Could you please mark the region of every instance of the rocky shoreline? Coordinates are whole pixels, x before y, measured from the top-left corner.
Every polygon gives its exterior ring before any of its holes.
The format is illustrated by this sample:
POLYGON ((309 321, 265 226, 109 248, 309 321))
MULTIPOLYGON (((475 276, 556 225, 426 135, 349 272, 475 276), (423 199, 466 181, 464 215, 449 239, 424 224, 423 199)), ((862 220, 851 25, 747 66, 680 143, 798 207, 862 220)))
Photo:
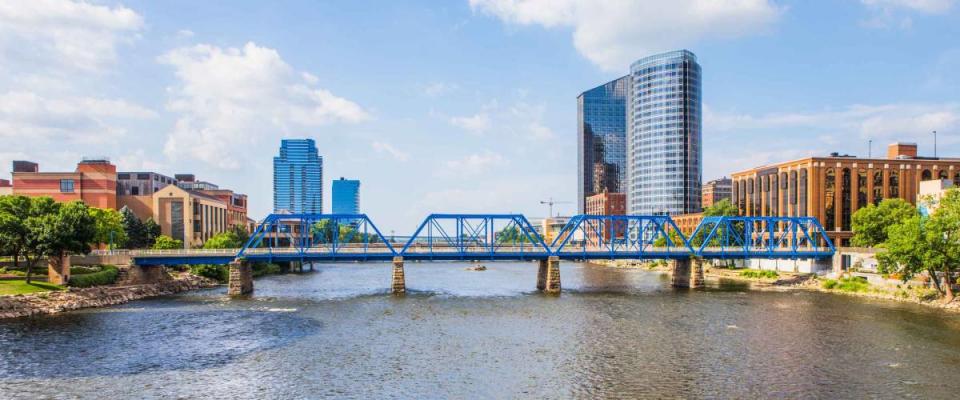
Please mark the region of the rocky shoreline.
POLYGON ((72 288, 66 290, 0 297, 0 319, 40 315, 46 315, 86 308, 99 307, 121 304, 134 300, 152 297, 170 295, 186 291, 218 286, 217 282, 206 278, 184 273, 172 277, 159 283, 121 286, 104 286, 78 289, 72 288))

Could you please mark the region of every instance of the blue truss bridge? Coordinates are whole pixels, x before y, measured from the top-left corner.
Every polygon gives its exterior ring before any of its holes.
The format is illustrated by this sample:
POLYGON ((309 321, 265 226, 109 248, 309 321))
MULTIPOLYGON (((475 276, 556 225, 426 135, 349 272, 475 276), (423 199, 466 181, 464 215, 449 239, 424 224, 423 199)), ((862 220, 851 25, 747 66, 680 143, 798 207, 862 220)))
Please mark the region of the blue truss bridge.
POLYGON ((813 217, 706 217, 689 236, 684 235, 669 216, 601 215, 576 215, 547 242, 522 214, 431 214, 419 225, 413 234, 402 241, 386 237, 365 214, 272 214, 259 224, 243 248, 218 250, 147 250, 130 252, 136 265, 226 264, 238 259, 260 262, 327 262, 390 261, 397 257, 417 261, 512 261, 541 260, 553 257, 562 260, 625 259, 639 260, 701 258, 706 259, 747 259, 751 258, 798 259, 831 257, 835 249, 822 227, 813 217))
POLYGON ((822 227, 814 217, 706 217, 689 236, 685 236, 669 216, 579 215, 572 217, 562 229, 550 234, 549 243, 521 214, 433 214, 428 216, 405 241, 386 237, 365 214, 272 214, 260 223, 242 248, 215 250, 144 250, 129 252, 133 264, 140 267, 191 264, 230 264, 228 294, 241 295, 253 292, 251 263, 269 262, 303 266, 307 262, 393 262, 392 293, 405 293, 404 261, 538 261, 537 289, 548 293, 560 293, 560 260, 671 260, 673 267, 673 285, 677 287, 695 287, 703 283, 703 261, 713 259, 803 259, 832 257, 835 249, 822 227))

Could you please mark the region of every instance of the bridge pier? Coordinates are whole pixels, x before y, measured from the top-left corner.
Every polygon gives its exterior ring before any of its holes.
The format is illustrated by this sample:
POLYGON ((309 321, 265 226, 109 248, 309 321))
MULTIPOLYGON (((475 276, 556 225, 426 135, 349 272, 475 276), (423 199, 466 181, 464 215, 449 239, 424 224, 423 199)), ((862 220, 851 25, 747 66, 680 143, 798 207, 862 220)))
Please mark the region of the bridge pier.
POLYGON ((559 257, 555 256, 551 256, 546 259, 539 260, 537 289, 547 293, 559 293, 561 289, 561 284, 559 266, 559 257))
POLYGON ((393 294, 404 294, 405 292, 404 262, 402 256, 397 256, 393 258, 392 288, 393 294))
POLYGON ((233 296, 237 296, 249 294, 253 292, 253 279, 252 268, 249 262, 242 260, 234 260, 229 265, 229 272, 228 295, 233 296))
POLYGON ((702 287, 704 283, 703 260, 699 258, 687 258, 683 259, 677 259, 672 261, 672 286, 678 288, 693 288, 702 287))

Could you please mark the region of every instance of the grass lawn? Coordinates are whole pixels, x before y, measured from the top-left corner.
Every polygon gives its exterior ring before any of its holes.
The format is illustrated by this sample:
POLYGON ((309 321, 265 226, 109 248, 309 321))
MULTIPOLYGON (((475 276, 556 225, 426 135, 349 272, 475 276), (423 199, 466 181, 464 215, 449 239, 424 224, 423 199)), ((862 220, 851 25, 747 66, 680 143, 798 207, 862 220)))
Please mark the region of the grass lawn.
POLYGON ((61 286, 43 282, 34 281, 28 284, 23 280, 0 280, 0 295, 9 295, 24 294, 65 289, 61 286))

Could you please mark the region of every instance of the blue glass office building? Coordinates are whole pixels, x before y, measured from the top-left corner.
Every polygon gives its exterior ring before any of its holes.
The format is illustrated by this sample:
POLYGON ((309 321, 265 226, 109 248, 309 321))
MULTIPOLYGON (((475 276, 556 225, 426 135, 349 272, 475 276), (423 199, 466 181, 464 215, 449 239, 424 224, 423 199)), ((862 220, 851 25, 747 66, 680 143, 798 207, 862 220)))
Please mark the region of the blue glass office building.
POLYGON ((338 180, 334 180, 332 186, 332 212, 335 214, 359 214, 359 206, 360 198, 359 194, 360 184, 360 180, 350 180, 342 177, 338 180))
POLYGON ((274 160, 274 212, 309 213, 322 213, 323 195, 323 175, 322 158, 319 154, 313 139, 283 139, 281 143, 279 154, 274 160))
POLYGON ((620 193, 626 191, 626 147, 627 111, 630 77, 628 75, 581 93, 577 98, 578 122, 578 209, 581 214, 585 212, 586 197, 605 192, 620 193))
POLYGON ((631 88, 628 121, 628 138, 627 142, 628 168, 627 211, 631 214, 649 215, 654 214, 677 214, 697 212, 701 210, 702 141, 701 128, 701 69, 694 54, 690 51, 680 50, 643 58, 633 63, 630 68, 631 88))

